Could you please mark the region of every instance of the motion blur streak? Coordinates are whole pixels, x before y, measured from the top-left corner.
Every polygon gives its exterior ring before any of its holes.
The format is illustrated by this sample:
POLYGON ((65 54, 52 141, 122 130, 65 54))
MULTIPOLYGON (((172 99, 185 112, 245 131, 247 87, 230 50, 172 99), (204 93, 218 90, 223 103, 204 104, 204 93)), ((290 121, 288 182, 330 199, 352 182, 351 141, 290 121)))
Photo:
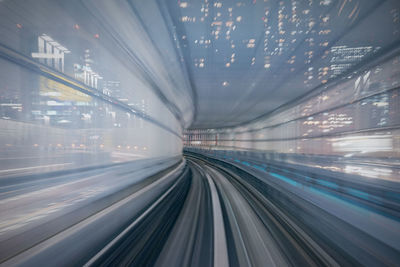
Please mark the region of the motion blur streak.
POLYGON ((0 266, 355 266, 398 266, 400 262, 400 2, 395 0, 96 0, 0 0, 0 266))

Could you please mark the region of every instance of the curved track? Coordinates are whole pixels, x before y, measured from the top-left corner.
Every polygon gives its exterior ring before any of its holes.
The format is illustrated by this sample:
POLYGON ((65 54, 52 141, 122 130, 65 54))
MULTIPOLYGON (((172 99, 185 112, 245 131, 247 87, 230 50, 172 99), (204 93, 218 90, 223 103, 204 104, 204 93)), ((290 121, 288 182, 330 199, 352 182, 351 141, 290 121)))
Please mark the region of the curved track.
POLYGON ((399 254, 396 249, 380 242, 366 233, 328 213, 313 203, 300 198, 286 188, 282 188, 229 165, 220 164, 195 156, 186 156, 186 164, 182 162, 170 169, 144 179, 127 193, 126 189, 123 197, 117 192, 118 200, 110 203, 94 212, 88 213, 87 217, 9 258, 0 264, 7 266, 13 265, 30 266, 44 265, 49 266, 199 266, 339 266, 362 265, 368 262, 372 264, 396 265, 399 261, 399 254))

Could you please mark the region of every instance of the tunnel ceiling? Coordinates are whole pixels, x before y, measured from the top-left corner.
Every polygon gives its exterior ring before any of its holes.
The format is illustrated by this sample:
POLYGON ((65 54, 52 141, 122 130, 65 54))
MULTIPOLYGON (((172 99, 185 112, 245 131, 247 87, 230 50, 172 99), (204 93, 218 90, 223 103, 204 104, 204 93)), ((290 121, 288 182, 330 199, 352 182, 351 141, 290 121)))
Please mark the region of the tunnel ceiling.
POLYGON ((395 13, 399 5, 397 1, 366 0, 270 1, 265 0, 221 1, 177 1, 161 3, 170 32, 174 34, 182 55, 181 60, 187 67, 190 81, 195 93, 196 113, 192 128, 206 128, 232 126, 252 120, 275 109, 344 74, 353 66, 369 58, 378 51, 391 45, 398 37, 398 33, 395 13), (386 24, 384 31, 379 27, 386 24), (386 28, 390 25, 394 28, 386 28))

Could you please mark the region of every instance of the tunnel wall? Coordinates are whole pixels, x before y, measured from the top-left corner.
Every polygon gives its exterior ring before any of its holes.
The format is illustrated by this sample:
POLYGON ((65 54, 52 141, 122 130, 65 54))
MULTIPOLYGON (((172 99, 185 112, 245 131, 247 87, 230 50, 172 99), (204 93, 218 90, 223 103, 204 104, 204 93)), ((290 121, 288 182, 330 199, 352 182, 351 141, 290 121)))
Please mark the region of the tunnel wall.
POLYGON ((400 58, 398 52, 380 59, 357 73, 352 73, 336 81, 316 90, 296 101, 252 122, 234 128, 206 129, 193 129, 186 131, 184 137, 185 147, 191 149, 234 151, 246 153, 262 153, 269 157, 274 154, 278 158, 289 160, 300 155, 304 157, 323 157, 330 156, 336 158, 340 157, 372 161, 389 160, 398 160, 400 156, 400 100, 399 96, 400 74, 400 58))
MULTIPOLYGON (((0 20, 0 175, 6 175, 21 170, 42 172, 91 165, 110 164, 145 158, 176 157, 182 154, 182 128, 188 125, 193 114, 190 92, 174 48, 174 41, 165 27, 158 27, 158 38, 169 36, 170 43, 154 40, 153 33, 145 30, 150 18, 140 18, 141 9, 149 7, 138 5, 133 13, 127 3, 109 6, 108 1, 55 1, 39 0, 29 11, 23 1, 2 1, 0 20), (168 50, 161 53, 159 45, 168 50)), ((154 8, 153 13, 160 12, 154 8)))

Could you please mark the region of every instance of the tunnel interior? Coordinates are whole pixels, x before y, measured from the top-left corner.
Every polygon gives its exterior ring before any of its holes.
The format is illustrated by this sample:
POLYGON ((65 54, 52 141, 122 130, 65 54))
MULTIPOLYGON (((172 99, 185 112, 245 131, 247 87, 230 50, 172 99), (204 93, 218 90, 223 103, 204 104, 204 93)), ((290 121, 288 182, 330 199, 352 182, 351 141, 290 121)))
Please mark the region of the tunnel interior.
POLYGON ((400 2, 396 0, 71 0, 0 0, 0 265, 11 266, 318 266, 332 265, 397 266, 400 260, 400 2))

